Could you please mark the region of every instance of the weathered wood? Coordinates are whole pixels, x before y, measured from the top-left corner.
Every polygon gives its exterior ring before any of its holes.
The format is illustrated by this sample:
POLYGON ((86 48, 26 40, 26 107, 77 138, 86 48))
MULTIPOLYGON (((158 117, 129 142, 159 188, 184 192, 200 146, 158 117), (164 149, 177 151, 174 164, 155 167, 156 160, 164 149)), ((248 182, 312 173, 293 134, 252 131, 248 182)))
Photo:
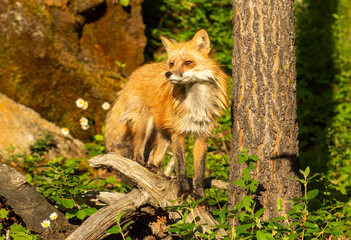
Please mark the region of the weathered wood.
MULTIPOLYGON (((9 167, 4 164, 0 164, 0 195, 6 199, 6 204, 8 204, 16 214, 20 216, 30 230, 39 233, 44 233, 48 231, 41 226, 42 221, 49 219, 50 214, 56 212, 58 216, 57 220, 64 230, 74 229, 73 225, 69 224, 65 216, 46 200, 46 198, 36 191, 35 187, 28 184, 25 177, 13 168, 9 167)), ((50 228, 52 232, 60 232, 59 226, 52 220, 50 228)))
MULTIPOLYGON (((268 219, 275 216, 276 202, 279 196, 282 200, 282 211, 287 212, 292 207, 291 200, 301 194, 300 183, 293 177, 297 177, 298 159, 298 131, 296 111, 297 106, 296 101, 295 41, 294 26, 294 1, 290 0, 233 0, 233 69, 232 138, 232 150, 229 182, 239 179, 241 175, 242 166, 237 164, 238 156, 245 146, 249 154, 254 154, 259 158, 256 169, 251 176, 259 182, 257 197, 258 201, 256 206, 265 208, 264 219, 268 219)), ((240 201, 245 194, 242 189, 230 184, 228 205, 232 205, 240 201)))
MULTIPOLYGON (((124 213, 123 218, 127 218, 140 207, 147 204, 156 208, 160 207, 164 209, 167 207, 176 205, 169 200, 177 200, 178 187, 175 180, 151 172, 134 161, 122 157, 114 153, 105 154, 97 156, 89 160, 91 167, 107 167, 111 168, 136 185, 138 189, 133 189, 132 191, 108 206, 101 209, 86 220, 75 232, 70 235, 68 239, 101 239, 106 236, 105 231, 114 224, 114 220, 120 211, 124 213)), ((199 231, 204 232, 211 228, 218 223, 205 208, 201 206, 196 206, 193 213, 188 215, 187 220, 189 222, 193 221, 195 217, 201 217, 197 224, 207 224, 199 228, 199 231)), ((168 216, 176 222, 182 219, 181 213, 174 211, 170 211, 168 216)), ((220 234, 226 234, 222 230, 220 234)))
POLYGON ((115 202, 116 202, 126 195, 123 193, 116 192, 98 191, 88 191, 81 197, 85 202, 87 205, 94 207, 101 207, 106 206, 115 202))
POLYGON ((173 171, 175 168, 175 162, 174 158, 171 158, 171 159, 167 165, 165 170, 164 171, 165 176, 170 177, 172 176, 173 171))
MULTIPOLYGON (((81 200, 82 200, 87 204, 92 207, 96 207, 98 208, 106 206, 115 202, 119 200, 125 196, 127 194, 117 192, 97 191, 88 191, 83 195, 81 196, 81 200)), ((209 188, 216 187, 223 191, 228 190, 228 183, 215 179, 208 178, 204 180, 204 186, 205 188, 209 188)), ((189 182, 192 182, 192 179, 190 177, 189 182)))
POLYGON ((106 231, 115 224, 114 219, 115 221, 117 215, 123 210, 123 217, 126 218, 134 211, 135 211, 141 206, 145 204, 150 200, 147 194, 143 194, 140 190, 134 189, 123 198, 103 208, 102 208, 89 218, 66 239, 69 240, 73 240, 102 239, 107 236, 106 231))
POLYGON ((114 153, 108 153, 103 155, 99 155, 89 160, 90 166, 95 167, 109 167, 116 171, 124 177, 135 184, 141 189, 147 192, 152 198, 156 200, 155 205, 159 205, 161 207, 165 207, 170 205, 169 200, 173 200, 177 199, 178 188, 174 180, 165 178, 164 176, 156 174, 150 171, 136 162, 126 158, 120 156, 114 153))

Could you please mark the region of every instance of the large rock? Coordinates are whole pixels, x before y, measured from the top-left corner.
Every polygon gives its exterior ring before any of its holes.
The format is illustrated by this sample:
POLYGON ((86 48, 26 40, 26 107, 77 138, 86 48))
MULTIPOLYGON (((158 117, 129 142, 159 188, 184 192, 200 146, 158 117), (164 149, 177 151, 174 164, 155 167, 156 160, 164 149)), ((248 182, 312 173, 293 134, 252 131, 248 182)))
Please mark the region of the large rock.
POLYGON ((69 135, 64 135, 61 131, 61 129, 54 124, 40 117, 40 115, 31 109, 28 108, 23 105, 17 103, 0 93, 0 154, 5 158, 10 148, 14 147, 14 152, 19 153, 28 152, 29 146, 34 144, 39 138, 43 138, 48 134, 52 136, 53 145, 49 150, 49 156, 47 157, 53 158, 57 156, 62 156, 68 158, 81 158, 87 156, 82 142, 69 135))
POLYGON ((16 1, 0 0, 0 91, 12 99, 33 109, 49 120, 60 126, 69 128, 73 135, 85 141, 90 140, 93 135, 101 132, 106 112, 100 106, 106 101, 112 103, 116 92, 120 90, 121 85, 132 71, 143 62, 143 52, 146 42, 144 34, 144 25, 142 21, 140 0, 130 1, 129 7, 122 7, 117 0, 20 0, 16 1), (74 105, 77 98, 83 98, 89 102, 88 110, 81 110, 74 105), (92 125, 88 130, 82 130, 78 120, 82 117, 87 117, 92 125), (121 63, 126 63, 125 67, 121 67, 121 63))

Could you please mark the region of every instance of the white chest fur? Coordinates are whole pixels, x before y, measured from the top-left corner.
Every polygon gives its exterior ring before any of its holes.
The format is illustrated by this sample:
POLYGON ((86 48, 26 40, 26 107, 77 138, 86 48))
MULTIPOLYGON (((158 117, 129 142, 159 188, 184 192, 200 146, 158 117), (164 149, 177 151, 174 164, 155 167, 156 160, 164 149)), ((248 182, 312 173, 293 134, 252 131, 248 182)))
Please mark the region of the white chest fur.
POLYGON ((207 135, 211 134, 213 126, 213 117, 211 111, 214 106, 214 98, 213 93, 209 84, 203 83, 197 83, 186 87, 186 97, 182 105, 185 112, 184 118, 180 119, 181 123, 180 132, 185 133, 192 133, 198 135, 207 134, 207 135))

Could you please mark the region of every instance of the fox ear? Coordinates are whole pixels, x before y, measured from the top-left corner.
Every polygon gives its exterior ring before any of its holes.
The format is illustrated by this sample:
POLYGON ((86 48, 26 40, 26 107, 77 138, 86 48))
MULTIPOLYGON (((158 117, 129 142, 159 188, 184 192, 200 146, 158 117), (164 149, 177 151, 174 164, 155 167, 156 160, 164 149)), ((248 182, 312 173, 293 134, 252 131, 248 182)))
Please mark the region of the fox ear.
POLYGON ((175 46, 176 42, 177 44, 176 40, 173 39, 163 35, 160 36, 162 42, 165 47, 167 52, 169 52, 173 50, 175 46))
POLYGON ((207 54, 211 51, 210 42, 210 38, 207 31, 204 29, 200 29, 194 36, 191 41, 194 43, 198 51, 203 52, 207 54))

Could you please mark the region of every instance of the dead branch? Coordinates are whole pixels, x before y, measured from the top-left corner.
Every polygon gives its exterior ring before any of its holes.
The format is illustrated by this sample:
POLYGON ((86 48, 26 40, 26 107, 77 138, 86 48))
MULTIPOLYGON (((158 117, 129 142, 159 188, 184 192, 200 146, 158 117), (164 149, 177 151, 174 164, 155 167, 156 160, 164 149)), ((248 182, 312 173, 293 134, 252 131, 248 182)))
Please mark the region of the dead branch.
MULTIPOLYGON (((105 232, 113 225, 116 217, 121 210, 125 216, 131 215, 133 211, 146 204, 159 208, 160 207, 164 209, 167 207, 176 205, 169 200, 177 200, 178 187, 176 183, 175 179, 169 178, 155 174, 134 161, 122 157, 114 153, 105 154, 97 156, 89 160, 91 167, 98 167, 111 168, 135 184, 139 188, 133 190, 123 197, 118 199, 113 203, 106 207, 102 208, 96 213, 90 217, 78 228, 70 235, 68 239, 101 239, 106 236, 105 232)), ((189 214, 187 219, 188 223, 192 221, 197 217, 201 218, 198 224, 206 224, 201 227, 199 231, 205 232, 214 226, 218 224, 206 209, 207 208, 197 206, 194 210, 193 214, 189 214)), ((170 211, 168 216, 176 222, 182 219, 181 213, 174 211, 170 211)), ((220 234, 226 234, 223 230, 220 234)), ((216 182, 212 180, 213 184, 216 182)))
POLYGON ((122 211, 124 217, 128 218, 131 213, 136 210, 141 206, 148 202, 148 196, 143 193, 137 189, 133 189, 133 190, 121 199, 103 208, 102 208, 89 218, 66 239, 69 240, 75 240, 98 239, 102 239, 107 236, 106 231, 115 224, 114 219, 115 221, 117 215, 122 211))

